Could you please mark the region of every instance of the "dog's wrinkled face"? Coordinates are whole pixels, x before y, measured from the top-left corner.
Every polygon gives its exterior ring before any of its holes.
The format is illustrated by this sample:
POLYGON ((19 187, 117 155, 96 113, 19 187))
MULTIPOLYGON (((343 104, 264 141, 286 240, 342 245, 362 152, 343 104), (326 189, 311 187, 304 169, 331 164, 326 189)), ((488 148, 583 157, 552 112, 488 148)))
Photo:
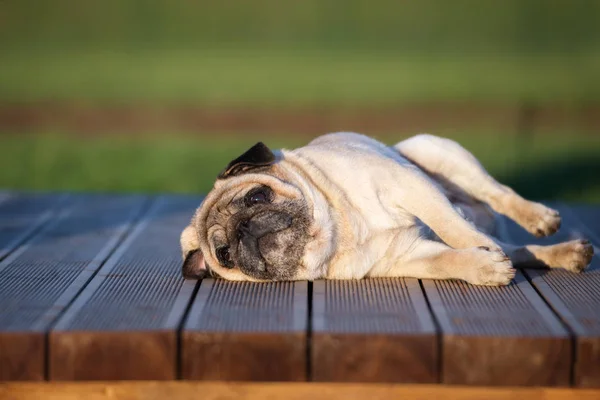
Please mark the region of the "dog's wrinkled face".
POLYGON ((201 205, 189 226, 182 233, 181 242, 184 258, 183 273, 186 278, 199 278, 209 274, 231 280, 293 280, 301 265, 311 220, 305 198, 297 188, 277 174, 273 167, 277 159, 267 147, 260 143, 229 164, 219 176, 214 188, 201 205))

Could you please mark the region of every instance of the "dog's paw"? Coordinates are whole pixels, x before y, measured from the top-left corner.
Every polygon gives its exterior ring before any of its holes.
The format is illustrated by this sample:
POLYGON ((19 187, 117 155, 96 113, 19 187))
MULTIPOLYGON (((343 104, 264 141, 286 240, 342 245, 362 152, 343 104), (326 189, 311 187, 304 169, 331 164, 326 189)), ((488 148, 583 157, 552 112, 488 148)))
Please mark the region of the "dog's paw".
POLYGON ((508 285, 515 276, 516 272, 510 260, 502 250, 482 248, 473 249, 475 257, 474 269, 471 275, 467 281, 475 285, 498 286, 508 285))
POLYGON ((527 227, 528 231, 537 237, 542 237, 549 236, 557 232, 561 225, 561 218, 558 211, 554 210, 539 203, 533 203, 532 214, 529 220, 531 221, 527 227))
POLYGON ((589 266, 592 260, 594 253, 593 245, 587 240, 579 239, 555 245, 555 263, 556 265, 572 272, 580 273, 589 266))

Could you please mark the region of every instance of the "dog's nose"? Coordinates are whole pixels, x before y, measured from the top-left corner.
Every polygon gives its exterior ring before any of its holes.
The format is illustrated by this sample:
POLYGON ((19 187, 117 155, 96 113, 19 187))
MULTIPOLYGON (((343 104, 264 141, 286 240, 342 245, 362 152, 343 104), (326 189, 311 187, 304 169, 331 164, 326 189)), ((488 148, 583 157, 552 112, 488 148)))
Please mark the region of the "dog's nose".
POLYGON ((238 224, 237 228, 237 232, 238 238, 251 237, 258 239, 269 231, 269 227, 251 220, 243 220, 238 224))
POLYGON ((291 226, 292 222, 292 217, 287 214, 279 212, 269 212, 255 215, 249 219, 240 221, 237 226, 236 231, 239 239, 240 238, 251 236, 257 239, 262 237, 267 234, 280 231, 291 226))
POLYGON ((248 220, 242 220, 238 225, 236 229, 237 234, 238 238, 242 238, 246 236, 251 235, 251 233, 248 226, 248 220))

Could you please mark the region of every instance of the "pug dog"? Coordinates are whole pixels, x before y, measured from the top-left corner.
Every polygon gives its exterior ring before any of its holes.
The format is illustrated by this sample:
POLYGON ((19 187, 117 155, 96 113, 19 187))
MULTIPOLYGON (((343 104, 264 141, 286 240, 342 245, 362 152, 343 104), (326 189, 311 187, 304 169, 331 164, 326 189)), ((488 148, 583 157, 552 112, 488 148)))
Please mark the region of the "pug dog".
POLYGON ((539 237, 553 234, 560 228, 561 219, 558 212, 539 203, 528 201, 490 176, 474 156, 454 141, 426 134, 417 135, 390 147, 361 134, 341 132, 318 137, 306 146, 293 150, 272 151, 262 143, 258 143, 226 166, 182 233, 183 275, 187 278, 202 278, 209 275, 235 281, 268 281, 334 279, 359 279, 367 277, 407 277, 427 279, 460 279, 475 285, 507 285, 515 275, 514 267, 560 268, 579 273, 591 263, 593 246, 587 240, 574 240, 549 246, 530 245, 516 246, 502 242, 501 214, 513 220, 532 234, 539 237))

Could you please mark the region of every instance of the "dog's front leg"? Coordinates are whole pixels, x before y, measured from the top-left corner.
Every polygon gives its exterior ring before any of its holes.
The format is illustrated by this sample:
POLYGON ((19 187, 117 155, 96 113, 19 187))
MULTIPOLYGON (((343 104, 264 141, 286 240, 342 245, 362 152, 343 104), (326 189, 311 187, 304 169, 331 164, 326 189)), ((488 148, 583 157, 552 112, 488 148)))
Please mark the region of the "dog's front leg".
POLYGON ((435 232, 439 238, 452 248, 459 249, 482 247, 502 252, 500 246, 465 219, 457 212, 447 198, 429 178, 419 170, 403 165, 398 165, 392 172, 395 184, 380 188, 379 197, 387 202, 392 207, 402 209, 418 218, 435 232))
POLYGON ((516 272, 507 256, 500 251, 489 251, 480 248, 454 249, 442 243, 421 238, 417 238, 408 252, 401 242, 392 244, 387 257, 379 261, 366 276, 373 277, 408 277, 424 279, 460 279, 476 285, 486 285, 490 286, 507 285, 514 277, 516 272))

